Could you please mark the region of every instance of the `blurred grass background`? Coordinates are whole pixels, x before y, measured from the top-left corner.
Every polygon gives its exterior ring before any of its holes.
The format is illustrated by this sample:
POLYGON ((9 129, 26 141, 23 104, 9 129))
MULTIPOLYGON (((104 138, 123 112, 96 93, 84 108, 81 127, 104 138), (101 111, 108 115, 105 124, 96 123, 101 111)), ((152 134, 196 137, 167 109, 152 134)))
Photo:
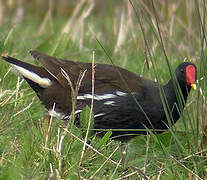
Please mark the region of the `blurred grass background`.
POLYGON ((64 123, 55 119, 52 122, 50 139, 46 144, 43 134, 42 118, 44 113, 43 107, 33 92, 25 82, 11 73, 9 65, 1 61, 0 68, 0 179, 203 179, 207 178, 206 159, 206 140, 205 136, 206 124, 206 11, 206 1, 202 0, 164 1, 166 0, 154 1, 150 0, 112 1, 84 0, 74 1, 58 0, 42 1, 10 0, 6 1, 0 0, 0 53, 5 52, 10 55, 31 63, 36 63, 30 56, 28 51, 34 49, 65 59, 72 59, 76 61, 90 62, 92 58, 92 51, 95 50, 95 63, 111 63, 100 44, 105 48, 107 53, 112 59, 114 64, 123 67, 140 75, 154 80, 158 78, 162 83, 166 83, 170 77, 167 62, 174 68, 185 59, 196 64, 198 68, 198 90, 190 93, 184 114, 172 130, 161 135, 140 136, 131 141, 128 148, 127 161, 124 166, 120 166, 120 143, 107 139, 93 139, 91 143, 92 147, 88 147, 84 153, 83 159, 79 159, 83 149, 83 144, 80 130, 75 128, 65 134, 63 142, 59 142, 64 133, 64 123), (147 61, 153 61, 155 67, 148 70, 147 61), (156 71, 159 76, 154 75, 156 71))

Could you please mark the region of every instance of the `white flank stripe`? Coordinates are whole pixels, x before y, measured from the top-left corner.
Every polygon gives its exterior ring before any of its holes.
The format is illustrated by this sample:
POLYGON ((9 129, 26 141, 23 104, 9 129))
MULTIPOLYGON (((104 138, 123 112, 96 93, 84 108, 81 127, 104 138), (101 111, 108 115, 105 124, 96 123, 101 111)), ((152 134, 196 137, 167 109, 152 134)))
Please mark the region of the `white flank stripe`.
POLYGON ((68 120, 70 116, 71 115, 66 115, 68 116, 65 116, 61 119, 65 120, 68 120))
POLYGON ((77 96, 77 100, 84 100, 85 99, 84 96, 77 96))
POLYGON ((114 105, 115 101, 107 101, 103 104, 106 105, 114 105))
MULTIPOLYGON (((66 120, 69 120, 70 114, 68 115, 64 116, 60 119, 66 120)), ((76 110, 75 113, 76 114, 80 113, 82 110, 76 110)))
POLYGON ((110 99, 111 98, 116 98, 117 96, 113 94, 109 94, 97 95, 95 93, 95 98, 98 100, 110 99))
POLYGON ((51 108, 48 112, 50 116, 55 117, 59 119, 63 119, 64 117, 65 116, 61 113, 59 113, 52 109, 51 108))
MULTIPOLYGON (((92 99, 94 97, 90 94, 86 94, 85 93, 84 98, 88 99, 92 99)), ((95 97, 94 98, 95 100, 95 97)))
POLYGON ((94 115, 94 118, 101 116, 102 116, 106 113, 102 113, 94 115))
POLYGON ((116 94, 119 96, 126 96, 128 94, 120 91, 116 91, 116 94))
POLYGON ((75 113, 76 114, 80 113, 82 110, 76 110, 75 113))
POLYGON ((49 87, 52 83, 50 79, 46 78, 43 78, 39 76, 33 72, 30 71, 26 69, 19 66, 13 64, 12 66, 13 66, 18 73, 26 78, 31 80, 32 81, 36 83, 40 86, 44 88, 45 88, 49 87))
MULTIPOLYGON (((107 94, 99 95, 95 94, 94 96, 94 100, 102 100, 107 99, 116 98, 117 96, 113 94, 107 94)), ((77 100, 92 99, 93 98, 91 94, 85 94, 82 96, 77 96, 77 100)))

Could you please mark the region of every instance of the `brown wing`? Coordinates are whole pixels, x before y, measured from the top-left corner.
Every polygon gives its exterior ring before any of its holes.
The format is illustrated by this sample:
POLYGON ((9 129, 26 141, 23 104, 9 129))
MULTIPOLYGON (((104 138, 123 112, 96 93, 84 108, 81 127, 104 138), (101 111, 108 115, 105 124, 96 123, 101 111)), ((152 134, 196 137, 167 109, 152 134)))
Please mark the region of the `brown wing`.
MULTIPOLYGON (((96 93, 100 93, 107 92, 115 90, 119 90, 125 92, 142 92, 147 84, 153 83, 153 81, 142 78, 131 72, 122 68, 110 65, 102 64, 95 64, 95 89, 96 93)), ((81 84, 80 93, 91 93, 91 70, 92 68, 91 63, 83 63, 60 59, 35 51, 30 51, 31 55, 42 64, 43 67, 51 74, 52 74, 63 87, 68 87, 68 82, 61 72, 61 67, 67 73, 71 80, 75 87, 80 73, 86 71, 85 75, 81 84)))

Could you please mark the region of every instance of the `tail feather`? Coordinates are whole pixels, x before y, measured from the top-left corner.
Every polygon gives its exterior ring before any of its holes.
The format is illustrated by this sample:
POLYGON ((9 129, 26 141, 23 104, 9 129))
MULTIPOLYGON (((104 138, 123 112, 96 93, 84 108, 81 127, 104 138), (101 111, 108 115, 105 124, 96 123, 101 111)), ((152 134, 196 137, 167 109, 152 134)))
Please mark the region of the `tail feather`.
POLYGON ((34 82, 35 84, 41 86, 39 87, 45 88, 51 85, 52 84, 52 80, 54 79, 44 68, 32 65, 33 64, 26 63, 12 57, 6 55, 2 55, 2 58, 6 61, 11 64, 15 71, 18 75, 23 76, 23 78, 28 79, 31 81, 29 82, 34 82))

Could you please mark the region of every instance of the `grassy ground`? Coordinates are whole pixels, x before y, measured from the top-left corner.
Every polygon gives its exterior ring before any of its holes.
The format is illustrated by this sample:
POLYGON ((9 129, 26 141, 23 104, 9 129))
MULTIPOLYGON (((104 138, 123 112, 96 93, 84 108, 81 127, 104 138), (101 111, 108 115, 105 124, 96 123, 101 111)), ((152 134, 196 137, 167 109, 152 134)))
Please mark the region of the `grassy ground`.
POLYGON ((185 111, 180 119, 172 130, 160 135, 139 136, 129 142, 125 165, 121 165, 120 143, 111 140, 106 137, 101 140, 95 137, 84 152, 84 138, 80 130, 75 127, 65 130, 65 123, 53 118, 49 138, 46 143, 44 136, 44 126, 43 121, 44 109, 35 94, 27 84, 10 72, 10 66, 1 60, 0 63, 0 179, 140 179, 207 179, 206 156, 206 150, 205 128, 207 124, 206 119, 206 41, 205 30, 206 16, 206 6, 205 1, 178 1, 168 2, 164 1, 154 4, 150 1, 123 1, 108 1, 104 3, 97 1, 75 1, 70 3, 62 0, 58 2, 48 1, 38 1, 30 3, 26 1, 10 1, 6 2, 0 1, 1 8, 0 15, 1 46, 0 51, 31 63, 36 63, 30 56, 28 51, 34 49, 62 58, 86 62, 92 62, 92 51, 95 50, 95 63, 111 63, 107 55, 111 57, 114 64, 125 68, 147 78, 158 79, 165 84, 170 77, 168 66, 168 62, 173 69, 186 58, 198 66, 198 89, 189 95, 185 111), (152 61, 154 66, 148 70, 147 61, 152 61), (101 46, 105 48, 107 54, 101 46))

